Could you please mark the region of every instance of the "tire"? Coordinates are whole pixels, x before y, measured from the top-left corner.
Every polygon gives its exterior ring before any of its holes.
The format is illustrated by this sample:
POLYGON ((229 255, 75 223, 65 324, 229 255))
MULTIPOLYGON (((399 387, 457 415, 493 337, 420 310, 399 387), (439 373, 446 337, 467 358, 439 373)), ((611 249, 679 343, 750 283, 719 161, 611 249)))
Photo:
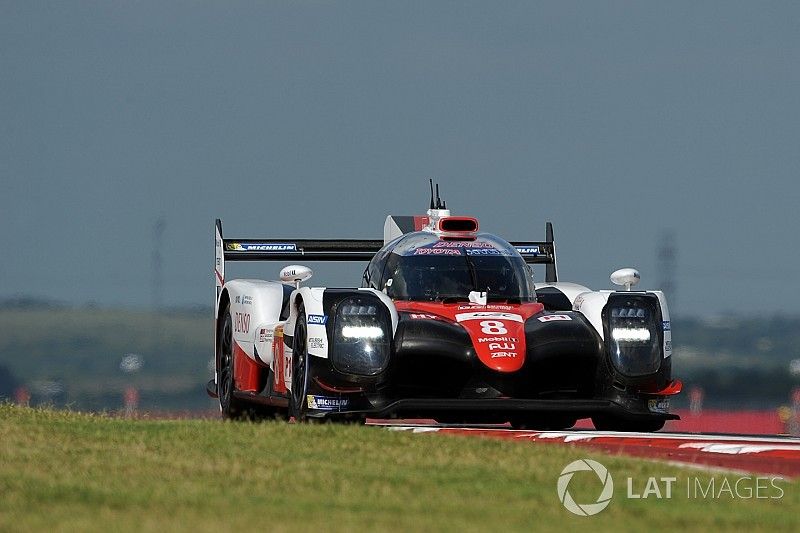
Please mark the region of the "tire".
POLYGON ((655 419, 636 421, 627 420, 609 416, 598 415, 591 418, 596 430, 603 431, 636 432, 648 433, 661 430, 664 426, 666 421, 655 419))
POLYGON ((244 404, 234 396, 235 388, 235 381, 234 377, 235 363, 233 352, 233 331, 229 304, 224 311, 222 322, 219 327, 217 339, 218 367, 218 396, 223 419, 241 419, 246 415, 247 410, 244 404))
POLYGON ((303 305, 301 304, 295 324, 293 341, 292 370, 292 389, 289 404, 289 416, 294 418, 296 422, 303 422, 307 421, 307 401, 306 396, 308 388, 308 363, 306 317, 303 305))

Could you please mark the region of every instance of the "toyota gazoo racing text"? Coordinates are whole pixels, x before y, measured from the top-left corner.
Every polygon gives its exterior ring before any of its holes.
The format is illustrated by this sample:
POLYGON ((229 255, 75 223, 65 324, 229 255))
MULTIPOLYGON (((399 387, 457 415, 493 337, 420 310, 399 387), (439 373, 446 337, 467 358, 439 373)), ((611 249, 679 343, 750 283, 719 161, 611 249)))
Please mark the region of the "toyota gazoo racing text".
POLYGON ((224 418, 236 418, 254 414, 290 416, 299 421, 311 418, 424 418, 456 423, 510 423, 517 428, 564 429, 589 416, 598 430, 655 431, 677 416, 669 413, 669 397, 681 391, 681 383, 671 377, 671 332, 668 308, 662 291, 632 291, 640 276, 634 269, 617 270, 610 278, 624 289, 593 291, 581 285, 558 281, 552 225, 548 222, 545 242, 510 242, 479 230, 476 218, 452 216, 436 193, 426 216, 388 216, 382 240, 223 239, 221 221, 216 221, 215 375, 206 388, 219 402, 224 418), (313 273, 304 265, 285 266, 276 281, 225 279, 225 263, 232 261, 298 261, 368 261, 361 287, 349 289, 303 286, 313 273), (546 264, 545 282, 534 284, 529 264, 546 264))

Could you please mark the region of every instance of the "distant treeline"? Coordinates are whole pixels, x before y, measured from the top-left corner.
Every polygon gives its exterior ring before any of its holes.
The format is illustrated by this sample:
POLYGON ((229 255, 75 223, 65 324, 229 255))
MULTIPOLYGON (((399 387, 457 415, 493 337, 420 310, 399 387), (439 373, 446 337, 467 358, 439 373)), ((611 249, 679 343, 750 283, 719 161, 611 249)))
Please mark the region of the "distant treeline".
MULTIPOLYGON (((125 389, 133 387, 138 391, 140 408, 152 410, 207 410, 215 405, 205 395, 205 383, 212 376, 213 338, 210 306, 166 308, 159 312, 112 309, 87 306, 76 308, 52 301, 26 297, 1 300, 0 308, 0 397, 12 397, 20 387, 30 394, 31 402, 70 405, 78 409, 107 410, 120 409, 125 389), (144 364, 132 371, 122 363, 123 357, 137 356, 144 364)), ((687 318, 673 321, 674 374, 683 380, 687 391, 694 387, 702 388, 706 407, 769 408, 788 403, 791 390, 800 385, 800 376, 790 373, 791 360, 800 358, 800 318, 775 317, 707 319, 687 318)), ((677 406, 689 405, 686 392, 675 400, 677 406)))

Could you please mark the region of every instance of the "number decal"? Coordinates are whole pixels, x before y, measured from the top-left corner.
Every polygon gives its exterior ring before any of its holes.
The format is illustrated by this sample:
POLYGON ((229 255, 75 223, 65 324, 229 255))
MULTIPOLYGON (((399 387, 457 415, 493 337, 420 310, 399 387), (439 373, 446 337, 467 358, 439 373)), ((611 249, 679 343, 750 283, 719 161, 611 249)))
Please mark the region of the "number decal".
POLYGON ((504 325, 503 322, 491 320, 481 321, 480 323, 481 329, 484 334, 491 335, 503 335, 507 333, 507 330, 504 325))

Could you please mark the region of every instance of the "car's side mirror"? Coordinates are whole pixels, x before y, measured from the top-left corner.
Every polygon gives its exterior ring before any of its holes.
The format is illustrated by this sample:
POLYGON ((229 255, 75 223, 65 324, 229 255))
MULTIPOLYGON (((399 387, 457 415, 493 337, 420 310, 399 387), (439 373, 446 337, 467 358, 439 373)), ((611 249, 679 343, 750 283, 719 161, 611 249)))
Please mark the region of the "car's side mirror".
POLYGON ((632 286, 634 286, 640 282, 640 274, 636 269, 630 268, 624 268, 615 271, 611 274, 610 279, 616 285, 624 286, 627 291, 630 291, 632 286))
POLYGON ((280 272, 280 281, 287 283, 294 283, 298 289, 301 283, 311 278, 313 274, 312 269, 306 266, 300 265, 290 265, 283 268, 280 272))

